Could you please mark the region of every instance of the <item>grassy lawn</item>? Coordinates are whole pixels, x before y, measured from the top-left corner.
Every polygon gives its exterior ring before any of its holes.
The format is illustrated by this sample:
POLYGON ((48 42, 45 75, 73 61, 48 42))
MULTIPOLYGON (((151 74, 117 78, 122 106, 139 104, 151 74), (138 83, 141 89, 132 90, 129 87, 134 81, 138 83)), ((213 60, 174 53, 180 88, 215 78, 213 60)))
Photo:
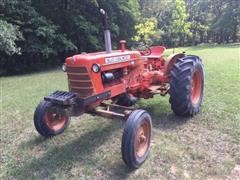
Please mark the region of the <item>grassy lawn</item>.
POLYGON ((36 106, 43 97, 54 90, 67 90, 66 75, 59 70, 27 75, 1 78, 1 115, 0 119, 1 125, 0 129, 1 135, 1 160, 0 179, 64 179, 68 178, 83 179, 204 179, 223 179, 235 177, 233 169, 240 166, 240 46, 228 45, 226 46, 208 46, 183 48, 187 53, 201 56, 205 67, 205 93, 203 105, 200 113, 192 119, 186 120, 181 119, 173 114, 168 103, 169 96, 163 97, 157 96, 152 99, 138 102, 138 106, 149 111, 153 120, 153 138, 149 157, 142 167, 135 171, 128 170, 121 159, 121 148, 122 122, 96 116, 84 115, 78 118, 73 118, 69 128, 62 134, 50 139, 44 139, 35 131, 33 123, 33 114, 36 106))

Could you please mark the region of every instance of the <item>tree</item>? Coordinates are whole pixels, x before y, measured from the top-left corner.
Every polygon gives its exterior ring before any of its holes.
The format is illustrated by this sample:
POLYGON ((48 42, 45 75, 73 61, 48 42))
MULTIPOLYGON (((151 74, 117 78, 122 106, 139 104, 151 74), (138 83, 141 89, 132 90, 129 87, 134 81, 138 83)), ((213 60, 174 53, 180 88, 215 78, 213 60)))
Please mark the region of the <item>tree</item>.
POLYGON ((211 26, 211 29, 215 36, 218 43, 227 42, 231 41, 235 42, 239 40, 238 34, 239 30, 240 16, 240 2, 237 0, 227 0, 229 1, 221 2, 221 6, 215 7, 212 5, 214 8, 213 7, 213 12, 215 16, 213 22, 211 26))
POLYGON ((208 32, 210 28, 210 22, 212 21, 212 17, 211 13, 209 9, 209 1, 207 0, 203 1, 195 0, 187 0, 186 3, 187 7, 187 11, 189 15, 188 17, 188 21, 191 22, 191 26, 190 28, 192 33, 192 37, 188 39, 192 44, 196 44, 204 42, 208 42, 208 32))
POLYGON ((196 0, 182 0, 178 1, 170 0, 150 0, 152 1, 144 0, 140 0, 140 7, 142 14, 143 18, 149 18, 153 17, 158 19, 158 28, 161 33, 161 39, 157 42, 169 46, 173 46, 173 41, 178 45, 186 45, 203 43, 212 42, 216 42, 220 43, 225 42, 239 42, 240 38, 240 7, 240 0, 206 0, 202 1, 196 0))
POLYGON ((136 31, 135 35, 132 39, 137 42, 151 43, 153 41, 152 38, 155 34, 156 36, 157 30, 156 31, 157 24, 157 20, 153 18, 149 19, 147 19, 143 22, 136 25, 135 28, 136 31))
POLYGON ((11 24, 6 21, 2 20, 0 20, 0 52, 7 55, 20 54, 21 54, 21 48, 15 43, 18 41, 23 40, 22 38, 22 34, 19 30, 19 27, 11 24))
POLYGON ((131 10, 136 22, 137 22, 141 21, 142 17, 140 9, 140 5, 139 0, 128 0, 128 6, 130 10, 131 10))
MULTIPOLYGON (((38 68, 40 64, 46 63, 48 58, 67 51, 77 48, 66 38, 65 34, 61 33, 58 27, 44 17, 39 15, 33 6, 30 0, 15 0, 9 1, 5 0, 1 0, 0 6, 0 10, 3 14, 0 15, 2 19, 1 24, 2 32, 1 30, 2 38, 1 48, 6 52, 2 52, 0 57, 2 72, 14 73, 22 71, 24 69, 38 68), (3 30, 9 29, 6 31, 3 30), (11 55, 16 54, 13 56, 11 55)), ((56 61, 56 59, 52 58, 52 64, 56 64, 60 61, 56 61)))
POLYGON ((186 11, 186 5, 184 1, 185 0, 176 0, 175 3, 175 7, 172 13, 172 15, 169 30, 170 28, 170 33, 173 39, 174 43, 176 43, 179 45, 184 46, 186 38, 191 35, 190 29, 191 25, 191 23, 189 22, 187 22, 188 15, 186 11))
POLYGON ((134 33, 134 25, 141 15, 139 8, 138 0, 90 0, 86 1, 72 0, 57 0, 53 1, 43 0, 0 0, 0 14, 1 22, 0 26, 1 30, 0 35, 1 41, 0 58, 1 72, 13 73, 56 65, 63 62, 64 58, 78 52, 90 52, 103 50, 104 45, 103 36, 103 29, 99 12, 99 8, 103 8, 107 11, 110 21, 110 28, 112 33, 113 45, 116 48, 120 39, 130 40, 134 33))

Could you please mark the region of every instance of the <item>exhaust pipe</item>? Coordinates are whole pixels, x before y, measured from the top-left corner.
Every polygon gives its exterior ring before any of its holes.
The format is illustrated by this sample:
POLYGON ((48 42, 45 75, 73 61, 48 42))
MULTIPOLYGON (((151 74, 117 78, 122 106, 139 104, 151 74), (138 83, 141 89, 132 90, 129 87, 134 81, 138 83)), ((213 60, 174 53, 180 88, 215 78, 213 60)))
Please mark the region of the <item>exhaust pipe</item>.
POLYGON ((100 9, 100 13, 103 15, 103 19, 104 33, 105 47, 106 53, 111 53, 112 51, 111 36, 110 31, 108 26, 107 17, 108 19, 107 14, 104 9, 100 9))

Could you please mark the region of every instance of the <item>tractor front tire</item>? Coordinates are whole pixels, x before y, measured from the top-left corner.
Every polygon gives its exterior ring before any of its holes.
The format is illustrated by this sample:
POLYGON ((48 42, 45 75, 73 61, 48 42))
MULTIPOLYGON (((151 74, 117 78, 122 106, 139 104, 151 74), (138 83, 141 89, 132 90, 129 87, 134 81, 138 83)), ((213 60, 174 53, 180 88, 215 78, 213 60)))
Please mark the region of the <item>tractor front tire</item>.
POLYGON ((179 116, 186 117, 191 117, 195 115, 199 112, 201 104, 202 104, 204 87, 204 75, 203 66, 200 58, 196 56, 186 56, 182 58, 177 59, 179 60, 173 65, 171 72, 170 87, 169 95, 170 93, 170 101, 171 107, 174 113, 179 116))
POLYGON ((146 159, 148 154, 151 141, 152 127, 152 123, 150 115, 145 111, 143 110, 136 110, 131 113, 126 122, 124 126, 124 129, 122 139, 122 147, 121 145, 122 156, 123 160, 128 167, 132 169, 135 169, 139 167, 146 159))
POLYGON ((52 103, 44 100, 41 102, 40 102, 35 111, 34 116, 34 123, 35 127, 39 134, 40 134, 43 136, 48 138, 49 137, 55 136, 61 133, 68 127, 70 120, 69 116, 63 114, 55 113, 48 110, 52 107, 52 103))

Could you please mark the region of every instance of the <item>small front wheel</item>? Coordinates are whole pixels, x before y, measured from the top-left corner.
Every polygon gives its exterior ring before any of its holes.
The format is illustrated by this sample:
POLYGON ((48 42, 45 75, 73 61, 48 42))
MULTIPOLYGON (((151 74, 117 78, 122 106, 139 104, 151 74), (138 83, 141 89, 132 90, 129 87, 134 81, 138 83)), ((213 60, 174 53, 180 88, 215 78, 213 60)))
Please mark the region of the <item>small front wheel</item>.
POLYGON ((52 103, 47 101, 43 100, 37 107, 34 114, 34 123, 35 127, 39 134, 40 134, 45 137, 49 137, 57 135, 61 133, 66 129, 69 124, 69 116, 68 116, 63 113, 56 113, 52 111, 51 112, 52 103))
POLYGON ((122 157, 126 165, 131 168, 138 168, 146 159, 148 154, 151 141, 152 127, 152 123, 150 115, 145 111, 143 110, 136 110, 131 113, 126 122, 125 125, 122 138, 122 148, 121 146, 122 153, 122 157))

